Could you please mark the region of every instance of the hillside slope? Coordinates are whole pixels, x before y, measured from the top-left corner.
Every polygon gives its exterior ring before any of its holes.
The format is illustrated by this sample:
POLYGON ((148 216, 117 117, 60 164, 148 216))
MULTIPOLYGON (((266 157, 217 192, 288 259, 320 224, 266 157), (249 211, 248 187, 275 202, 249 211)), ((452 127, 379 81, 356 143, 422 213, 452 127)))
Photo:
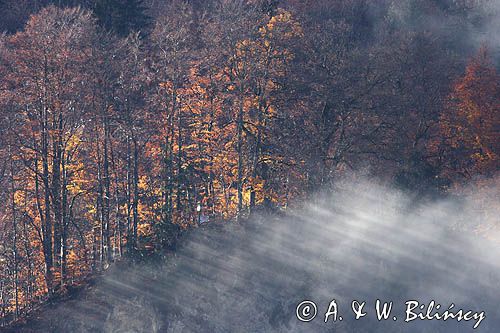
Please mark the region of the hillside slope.
POLYGON ((478 217, 461 204, 449 201, 418 203, 400 193, 377 187, 368 188, 352 186, 322 200, 285 214, 261 215, 247 221, 205 227, 189 232, 176 253, 167 255, 163 258, 135 264, 122 262, 111 268, 91 286, 73 299, 45 308, 25 325, 7 332, 302 332, 329 332, 334 328, 336 332, 472 332, 477 320, 461 321, 415 320, 405 324, 405 301, 414 299, 426 305, 433 299, 446 310, 452 302, 458 310, 485 311, 486 318, 479 323, 478 332, 496 332, 500 324, 500 314, 497 310, 500 292, 499 245, 452 228, 453 222, 466 221, 476 224, 478 217), (303 300, 314 300, 318 306, 318 318, 308 323, 297 321, 295 307, 303 300), (399 317, 397 321, 376 319, 374 307, 376 299, 395 302, 392 315, 399 317), (337 300, 342 321, 324 323, 324 315, 332 298, 337 300), (352 300, 366 301, 367 316, 356 321, 350 307, 352 300))

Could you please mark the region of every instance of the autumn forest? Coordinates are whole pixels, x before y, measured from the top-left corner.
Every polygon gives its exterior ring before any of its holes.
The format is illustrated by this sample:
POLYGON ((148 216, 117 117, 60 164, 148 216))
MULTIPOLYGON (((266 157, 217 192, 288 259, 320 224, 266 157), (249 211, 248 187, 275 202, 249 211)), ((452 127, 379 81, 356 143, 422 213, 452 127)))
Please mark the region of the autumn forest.
POLYGON ((500 7, 496 1, 407 0, 403 1, 333 0, 218 0, 202 1, 106 0, 26 1, 2 0, 0 4, 0 115, 0 327, 20 319, 38 305, 58 296, 124 257, 142 256, 159 251, 175 251, 178 238, 184 231, 217 221, 240 223, 261 210, 282 211, 332 184, 344 174, 356 171, 376 177, 418 197, 457 195, 468 186, 487 187, 499 170, 500 92, 500 44, 487 33, 498 19, 500 7))

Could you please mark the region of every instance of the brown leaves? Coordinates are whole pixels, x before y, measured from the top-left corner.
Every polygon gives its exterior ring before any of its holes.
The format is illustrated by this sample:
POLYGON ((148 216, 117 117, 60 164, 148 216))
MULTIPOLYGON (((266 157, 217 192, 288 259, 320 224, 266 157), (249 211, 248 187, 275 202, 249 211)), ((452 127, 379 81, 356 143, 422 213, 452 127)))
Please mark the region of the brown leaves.
POLYGON ((497 171, 499 159, 500 111, 500 78, 493 65, 486 49, 482 48, 477 56, 470 61, 463 76, 455 84, 446 111, 441 115, 440 125, 441 131, 447 143, 455 153, 455 159, 462 170, 456 170, 463 173, 474 174, 492 175, 497 171))

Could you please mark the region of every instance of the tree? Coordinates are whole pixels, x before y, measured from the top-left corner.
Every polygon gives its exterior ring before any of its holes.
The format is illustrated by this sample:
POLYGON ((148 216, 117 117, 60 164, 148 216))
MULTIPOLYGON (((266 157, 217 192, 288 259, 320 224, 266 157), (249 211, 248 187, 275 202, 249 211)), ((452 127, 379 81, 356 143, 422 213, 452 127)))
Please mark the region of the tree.
POLYGON ((101 26, 108 30, 112 31, 121 36, 126 36, 132 32, 143 32, 144 34, 150 23, 150 19, 146 13, 147 7, 144 5, 143 0, 94 0, 93 6, 93 10, 101 26))
POLYGON ((454 83, 450 98, 440 118, 440 132, 443 138, 442 154, 441 159, 445 164, 445 175, 457 179, 453 174, 470 179, 475 175, 493 176, 498 170, 499 152, 498 128, 500 124, 500 78, 492 62, 487 49, 483 47, 476 56, 470 60, 465 70, 465 74, 454 83))
MULTIPOLYGON (((306 153, 307 173, 308 182, 311 189, 331 184, 337 172, 348 167, 355 167, 361 156, 368 154, 372 146, 370 142, 385 124, 380 115, 376 113, 379 101, 376 97, 387 79, 386 73, 382 72, 375 62, 378 51, 375 47, 365 46, 354 36, 354 26, 343 21, 328 16, 309 23, 304 26, 306 36, 314 36, 305 40, 309 51, 302 53, 300 60, 301 68, 300 77, 295 80, 302 83, 294 88, 302 97, 295 108, 307 114, 303 121, 305 133, 299 136, 307 145, 306 153)), ((322 16, 329 14, 321 12, 322 16)))
POLYGON ((153 92, 155 107, 160 110, 163 117, 157 130, 161 137, 162 157, 161 175, 162 181, 162 208, 161 217, 158 226, 165 244, 173 246, 177 237, 178 225, 182 223, 184 217, 183 206, 186 195, 185 166, 184 138, 187 127, 183 105, 186 103, 185 89, 188 83, 189 67, 193 59, 193 52, 194 40, 191 28, 192 11, 189 5, 182 3, 173 3, 168 8, 166 15, 159 18, 151 35, 153 56, 152 73, 154 80, 153 92))
MULTIPOLYGON (((94 35, 92 19, 90 13, 75 9, 62 10, 55 7, 48 7, 37 16, 32 17, 25 30, 12 37, 10 47, 13 53, 10 65, 9 82, 12 88, 10 94, 16 110, 23 121, 15 130, 19 139, 19 145, 23 148, 22 159, 35 180, 34 193, 38 213, 36 219, 40 230, 44 252, 47 288, 51 293, 55 285, 54 281, 55 267, 60 267, 64 273, 66 241, 65 231, 68 221, 68 181, 66 172, 68 167, 68 146, 82 125, 81 116, 86 109, 85 88, 85 73, 81 71, 89 62, 88 52, 94 35)), ((64 277, 60 276, 63 284, 64 277)))

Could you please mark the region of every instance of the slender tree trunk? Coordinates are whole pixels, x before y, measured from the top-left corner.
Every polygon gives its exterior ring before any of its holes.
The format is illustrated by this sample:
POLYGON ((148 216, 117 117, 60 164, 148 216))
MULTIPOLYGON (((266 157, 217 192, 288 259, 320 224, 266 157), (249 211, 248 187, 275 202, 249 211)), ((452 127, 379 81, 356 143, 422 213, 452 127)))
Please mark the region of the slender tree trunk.
POLYGON ((176 106, 176 97, 174 91, 171 96, 172 104, 171 114, 167 116, 167 125, 165 137, 164 142, 165 142, 164 157, 164 180, 165 184, 164 203, 164 223, 168 224, 173 222, 173 209, 172 205, 173 187, 173 150, 174 126, 174 121, 176 106))
POLYGON ((42 141, 41 149, 42 167, 42 179, 44 187, 44 218, 45 222, 42 229, 43 235, 43 243, 45 263, 45 276, 49 297, 53 291, 53 272, 52 237, 52 224, 50 206, 50 185, 49 178, 48 145, 47 111, 45 105, 42 109, 41 131, 42 141))
POLYGON ((94 225, 92 231, 92 261, 91 270, 94 272, 96 270, 97 262, 97 229, 94 225))
POLYGON ((4 287, 5 283, 3 279, 0 279, 0 312, 1 314, 0 319, 2 320, 0 324, 0 328, 1 327, 5 326, 6 322, 6 306, 7 302, 5 301, 4 290, 5 289, 4 287))
POLYGON ((138 213, 139 189, 138 187, 139 179, 138 169, 139 167, 139 158, 138 145, 137 140, 133 137, 133 144, 134 148, 133 157, 133 188, 134 194, 132 206, 133 206, 133 248, 136 249, 137 247, 137 238, 138 218, 139 220, 138 213))
POLYGON ((182 216, 183 210, 182 198, 183 184, 183 176, 184 178, 182 167, 182 140, 181 117, 179 112, 177 140, 178 145, 177 158, 177 171, 176 194, 176 200, 177 210, 182 216))
POLYGON ((118 254, 120 257, 123 255, 122 248, 123 244, 122 243, 122 215, 120 211, 120 204, 119 185, 119 181, 116 161, 115 154, 114 154, 112 142, 110 140, 111 159, 114 177, 114 182, 115 212, 115 244, 118 243, 118 254))
MULTIPOLYGON (((32 302, 33 280, 33 266, 32 253, 30 244, 29 239, 29 235, 26 220, 26 215, 23 219, 23 223, 22 228, 23 226, 24 249, 26 254, 26 262, 28 270, 27 274, 28 274, 27 278, 26 291, 26 308, 30 309, 32 302)), ((25 198, 28 198, 28 192, 25 188, 25 198)), ((27 206, 27 203, 24 204, 27 206)))
POLYGON ((162 216, 163 224, 167 224, 171 222, 171 210, 169 206, 170 198, 171 175, 170 170, 170 151, 169 146, 170 148, 169 137, 166 133, 164 140, 163 173, 163 178, 164 186, 162 196, 163 201, 162 216))
MULTIPOLYGON (((267 50, 267 55, 265 63, 265 70, 262 78, 260 83, 258 87, 258 110, 257 133, 256 144, 255 144, 252 169, 252 179, 254 183, 258 175, 258 170, 262 147, 262 138, 263 134, 262 132, 266 125, 265 122, 267 109, 269 108, 265 105, 267 104, 265 99, 267 92, 266 86, 268 81, 269 73, 269 68, 271 59, 272 49, 270 46, 267 50)), ((252 185, 250 197, 250 211, 251 213, 256 203, 256 196, 255 187, 252 185)))
MULTIPOLYGON (((211 214, 215 216, 215 203, 216 197, 214 183, 214 178, 215 176, 213 171, 214 165, 214 155, 211 153, 209 155, 209 178, 207 186, 207 197, 210 198, 211 204, 211 214)), ((214 127, 215 115, 214 97, 212 94, 210 97, 210 117, 208 125, 208 133, 212 133, 214 127)), ((211 152, 212 148, 209 143, 209 151, 211 152)))
MULTIPOLYGON (((252 163, 252 181, 255 182, 258 174, 258 169, 261 152, 262 132, 262 127, 264 119, 264 112, 263 108, 262 101, 259 101, 259 105, 257 129, 257 136, 254 151, 252 163)), ((256 201, 256 194, 254 184, 251 188, 250 199, 250 214, 255 207, 256 201)))
POLYGON ((17 213, 15 197, 16 190, 15 186, 14 173, 14 167, 13 158, 10 145, 9 146, 10 168, 11 197, 12 220, 13 224, 13 245, 14 267, 14 292, 15 300, 14 307, 15 305, 14 313, 16 321, 19 316, 19 265, 17 245, 17 240, 18 236, 17 231, 17 213))
POLYGON ((60 273, 61 276, 60 281, 62 288, 65 284, 67 265, 67 242, 68 234, 67 236, 68 228, 68 214, 67 210, 68 204, 67 178, 67 176, 65 157, 63 153, 62 160, 62 214, 61 237, 60 258, 61 256, 60 273))
POLYGON ((96 210, 97 218, 99 222, 99 261, 101 268, 104 268, 105 262, 105 217, 103 199, 104 194, 103 183, 102 169, 101 158, 101 154, 99 142, 99 129, 96 129, 97 136, 96 141, 97 148, 96 152, 97 158, 97 191, 96 210))
POLYGON ((173 124, 174 118, 174 114, 172 114, 170 118, 170 137, 168 149, 168 167, 167 171, 168 177, 168 192, 167 190, 168 198, 168 202, 167 204, 169 217, 172 224, 174 221, 173 213, 174 209, 173 204, 174 182, 173 174, 174 172, 174 163, 173 159, 174 153, 174 122, 173 124))
POLYGON ((243 153, 242 149, 243 143, 243 112, 244 102, 243 89, 241 85, 240 90, 239 107, 238 111, 237 128, 237 149, 238 159, 237 182, 237 195, 238 199, 237 208, 237 217, 238 221, 241 217, 243 204, 243 153))
POLYGON ((62 222, 61 183, 61 169, 62 147, 62 126, 63 122, 61 113, 60 112, 54 122, 54 128, 56 128, 56 136, 53 141, 52 148, 52 156, 53 154, 52 165, 52 205, 54 216, 54 223, 53 227, 54 231, 53 253, 54 257, 53 261, 55 266, 60 265, 60 257, 62 226, 62 222))
POLYGON ((110 186, 109 159, 108 149, 109 139, 109 128, 108 119, 106 115, 103 122, 104 126, 103 151, 103 173, 104 189, 103 212, 103 226, 104 246, 105 256, 104 254, 105 263, 108 264, 112 259, 112 255, 110 249, 111 245, 110 236, 110 199, 111 195, 110 186))
POLYGON ((130 137, 131 136, 127 135, 126 142, 127 147, 126 166, 127 170, 126 181, 126 200, 127 206, 126 204, 127 211, 126 209, 127 214, 126 221, 127 246, 130 246, 132 243, 132 234, 131 229, 132 201, 132 171, 131 152, 130 137))

